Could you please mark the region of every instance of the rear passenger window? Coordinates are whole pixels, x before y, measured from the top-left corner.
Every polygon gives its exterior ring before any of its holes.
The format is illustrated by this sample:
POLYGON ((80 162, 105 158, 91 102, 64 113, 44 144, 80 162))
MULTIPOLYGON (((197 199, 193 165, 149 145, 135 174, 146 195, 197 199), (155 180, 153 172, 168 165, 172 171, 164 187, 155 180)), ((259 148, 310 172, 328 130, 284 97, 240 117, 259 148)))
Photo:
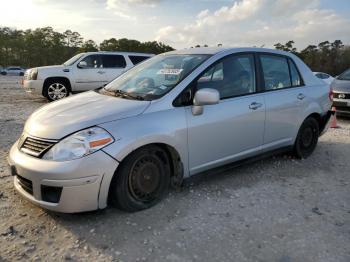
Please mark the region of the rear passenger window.
POLYGON ((125 68, 126 66, 126 62, 124 56, 120 55, 102 55, 102 63, 104 68, 125 68))
POLYGON ((287 60, 285 57, 276 56, 268 55, 260 55, 260 57, 264 78, 265 86, 265 90, 273 90, 282 88, 291 87, 292 86, 291 79, 289 72, 289 68, 287 60))
POLYGON ((130 55, 129 57, 132 63, 135 65, 141 62, 150 58, 151 57, 145 56, 132 56, 130 55))
POLYGON ((292 86, 301 86, 302 84, 301 78, 299 73, 294 63, 289 59, 288 60, 289 63, 291 76, 292 86))
POLYGON ((254 93, 256 89, 255 84, 255 74, 254 59, 252 55, 248 54, 246 55, 240 55, 230 56, 225 58, 219 62, 210 67, 202 73, 197 82, 197 89, 208 88, 212 88, 218 90, 220 94, 221 99, 252 93, 254 93))

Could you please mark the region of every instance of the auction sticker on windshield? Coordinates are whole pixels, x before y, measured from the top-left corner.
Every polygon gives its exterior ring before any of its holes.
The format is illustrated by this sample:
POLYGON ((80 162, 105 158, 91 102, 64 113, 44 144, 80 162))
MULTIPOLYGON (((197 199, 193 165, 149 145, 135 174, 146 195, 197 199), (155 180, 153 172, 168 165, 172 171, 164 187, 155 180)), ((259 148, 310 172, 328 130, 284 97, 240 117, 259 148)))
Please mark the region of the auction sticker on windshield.
POLYGON ((178 75, 184 70, 182 69, 160 69, 157 73, 157 74, 172 75, 178 75))

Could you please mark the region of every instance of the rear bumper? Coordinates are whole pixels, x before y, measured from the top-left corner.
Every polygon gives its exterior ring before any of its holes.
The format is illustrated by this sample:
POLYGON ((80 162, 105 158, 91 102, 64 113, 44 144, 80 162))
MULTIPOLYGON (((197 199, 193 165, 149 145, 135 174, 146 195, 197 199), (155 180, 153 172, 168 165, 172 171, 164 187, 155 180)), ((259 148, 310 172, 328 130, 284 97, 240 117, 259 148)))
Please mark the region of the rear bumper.
POLYGON ((328 129, 330 125, 331 119, 331 117, 336 113, 332 111, 328 111, 326 114, 321 117, 320 134, 321 137, 328 129))
POLYGON ((43 80, 28 80, 24 79, 23 82, 23 87, 26 92, 31 93, 37 95, 42 95, 43 86, 44 82, 43 80))

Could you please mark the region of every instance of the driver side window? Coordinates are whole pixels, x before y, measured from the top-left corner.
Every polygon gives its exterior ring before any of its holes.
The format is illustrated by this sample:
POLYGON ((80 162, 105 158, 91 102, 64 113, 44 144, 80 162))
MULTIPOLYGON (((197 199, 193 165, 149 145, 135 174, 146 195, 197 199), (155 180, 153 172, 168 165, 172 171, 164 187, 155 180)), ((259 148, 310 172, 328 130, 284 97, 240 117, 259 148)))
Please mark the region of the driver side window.
POLYGON ((204 88, 210 88, 218 90, 220 94, 220 98, 223 99, 238 96, 255 92, 256 88, 255 79, 255 72, 254 59, 253 55, 249 54, 244 54, 240 55, 234 55, 226 57, 219 62, 213 65, 203 72, 197 81, 196 88, 197 86, 197 90, 204 88))
POLYGON ((86 62, 86 64, 85 68, 90 68, 88 69, 95 68, 101 68, 103 67, 100 55, 90 55, 81 60, 81 62, 86 62))

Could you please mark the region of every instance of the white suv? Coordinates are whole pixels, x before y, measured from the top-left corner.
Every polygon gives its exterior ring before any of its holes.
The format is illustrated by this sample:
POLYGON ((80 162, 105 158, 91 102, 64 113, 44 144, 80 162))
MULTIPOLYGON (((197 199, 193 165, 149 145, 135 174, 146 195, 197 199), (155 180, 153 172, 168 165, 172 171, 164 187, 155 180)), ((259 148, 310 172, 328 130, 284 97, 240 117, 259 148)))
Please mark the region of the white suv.
POLYGON ((39 67, 30 69, 25 72, 23 80, 23 86, 26 91, 35 94, 42 95, 51 101, 62 99, 70 94, 95 89, 105 85, 135 65, 153 56, 153 54, 117 52, 88 52, 86 53, 81 53, 73 57, 61 65, 39 67))

